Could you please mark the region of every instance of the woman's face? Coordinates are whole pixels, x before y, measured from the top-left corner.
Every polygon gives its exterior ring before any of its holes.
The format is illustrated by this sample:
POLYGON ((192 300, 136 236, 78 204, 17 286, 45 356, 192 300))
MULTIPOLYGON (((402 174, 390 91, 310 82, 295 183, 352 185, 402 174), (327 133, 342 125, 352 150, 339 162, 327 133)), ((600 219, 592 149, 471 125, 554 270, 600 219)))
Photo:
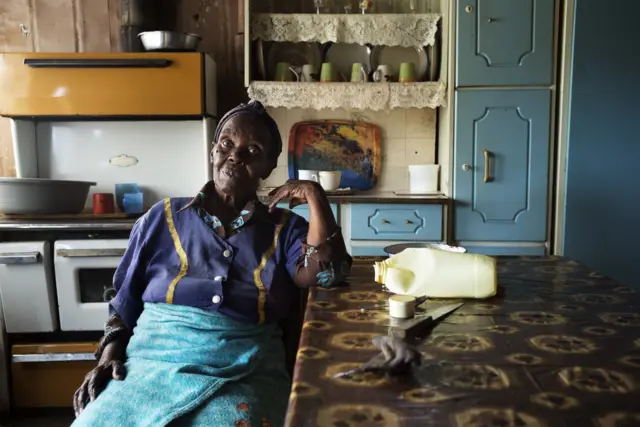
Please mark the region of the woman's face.
POLYGON ((213 166, 214 183, 223 193, 233 196, 249 192, 255 192, 259 185, 260 179, 266 179, 274 168, 270 155, 269 133, 265 125, 250 114, 239 114, 226 121, 220 133, 219 139, 213 148, 211 155, 213 166))

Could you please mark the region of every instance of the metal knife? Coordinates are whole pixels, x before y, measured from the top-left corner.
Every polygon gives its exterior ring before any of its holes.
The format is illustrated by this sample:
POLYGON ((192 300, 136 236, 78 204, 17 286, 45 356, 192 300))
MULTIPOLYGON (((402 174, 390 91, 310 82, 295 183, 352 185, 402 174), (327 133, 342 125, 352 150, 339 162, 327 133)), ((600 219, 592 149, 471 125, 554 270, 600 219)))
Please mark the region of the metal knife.
POLYGON ((406 340, 412 340, 421 336, 421 333, 429 329, 442 318, 452 313, 465 303, 458 303, 440 307, 430 310, 423 316, 405 321, 398 325, 391 326, 389 329, 389 335, 406 340))

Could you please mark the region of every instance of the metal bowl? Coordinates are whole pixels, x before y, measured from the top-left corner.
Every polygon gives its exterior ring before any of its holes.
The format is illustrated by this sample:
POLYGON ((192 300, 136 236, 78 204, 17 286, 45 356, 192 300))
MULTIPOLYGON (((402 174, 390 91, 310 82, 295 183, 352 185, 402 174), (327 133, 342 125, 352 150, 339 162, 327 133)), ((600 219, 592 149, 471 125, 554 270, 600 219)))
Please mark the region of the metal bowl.
POLYGON ((96 186, 95 182, 57 180, 33 178, 0 178, 0 212, 13 215, 40 215, 73 214, 81 213, 84 209, 88 194, 91 186, 96 186))
POLYGON ((444 245, 446 244, 426 243, 420 243, 417 242, 413 243, 403 243, 391 245, 384 248, 385 252, 390 255, 394 255, 401 252, 406 249, 411 248, 428 248, 437 249, 445 251, 455 252, 462 253, 466 253, 466 249, 463 247, 444 245))
POLYGON ((150 31, 148 32, 143 32, 138 35, 145 49, 148 51, 181 52, 196 52, 202 38, 194 34, 166 31, 150 31))

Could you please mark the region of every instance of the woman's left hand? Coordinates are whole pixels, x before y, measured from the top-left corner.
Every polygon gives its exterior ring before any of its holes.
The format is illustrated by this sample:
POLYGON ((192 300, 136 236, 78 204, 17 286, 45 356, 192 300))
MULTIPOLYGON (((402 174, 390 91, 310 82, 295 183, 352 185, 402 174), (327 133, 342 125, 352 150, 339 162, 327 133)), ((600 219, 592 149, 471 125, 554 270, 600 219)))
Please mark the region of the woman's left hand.
POLYGON ((313 181, 301 180, 288 180, 285 184, 271 191, 269 194, 270 199, 269 204, 269 209, 273 209, 281 200, 290 199, 289 205, 289 209, 292 209, 297 206, 302 204, 309 203, 311 200, 321 198, 326 198, 326 194, 320 185, 313 181))

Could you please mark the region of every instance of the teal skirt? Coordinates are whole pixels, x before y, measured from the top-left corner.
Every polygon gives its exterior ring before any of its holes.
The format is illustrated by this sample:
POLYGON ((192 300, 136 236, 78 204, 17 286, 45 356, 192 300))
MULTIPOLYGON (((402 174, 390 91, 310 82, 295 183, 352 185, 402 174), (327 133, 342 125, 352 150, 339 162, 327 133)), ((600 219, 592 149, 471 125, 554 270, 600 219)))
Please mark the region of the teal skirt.
POLYGON ((127 349, 126 376, 123 381, 112 380, 95 401, 90 403, 75 421, 71 427, 117 427, 208 426, 225 427, 270 425, 274 427, 283 425, 290 389, 290 379, 286 370, 284 348, 281 332, 277 325, 257 325, 239 322, 218 313, 185 306, 146 303, 127 349))

